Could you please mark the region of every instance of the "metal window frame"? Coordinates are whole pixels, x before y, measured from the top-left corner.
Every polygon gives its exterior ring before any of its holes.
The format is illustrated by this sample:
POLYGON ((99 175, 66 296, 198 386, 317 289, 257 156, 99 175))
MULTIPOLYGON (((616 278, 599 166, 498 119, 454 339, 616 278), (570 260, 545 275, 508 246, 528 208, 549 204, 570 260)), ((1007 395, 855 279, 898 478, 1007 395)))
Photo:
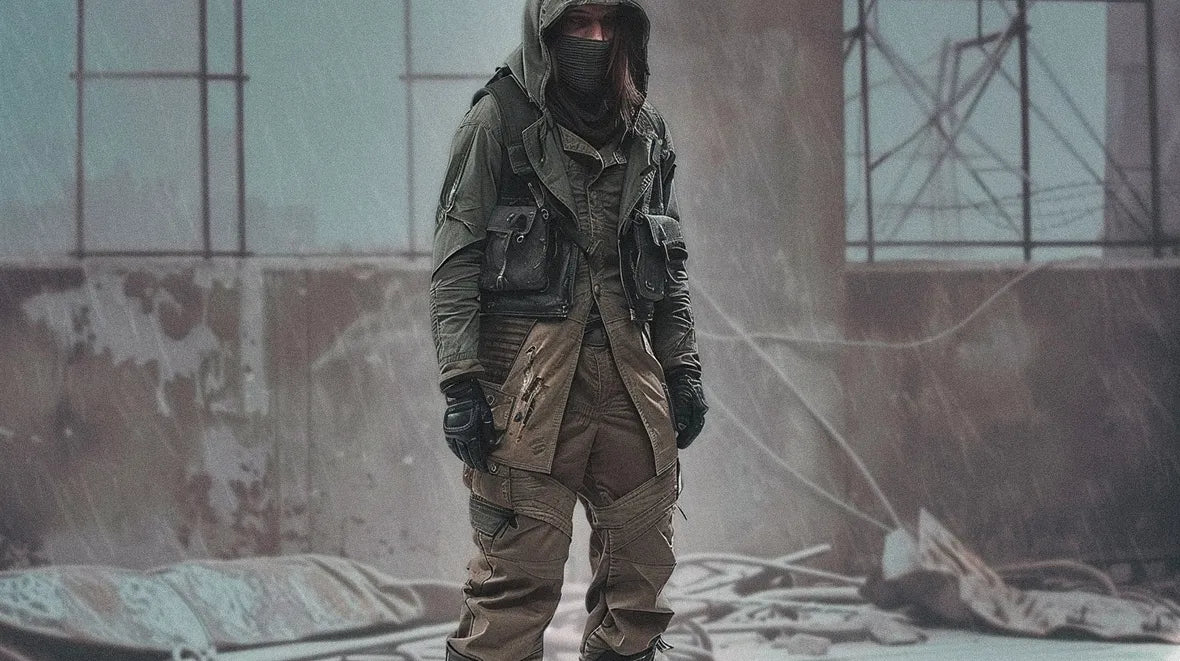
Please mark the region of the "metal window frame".
MULTIPOLYGON (((181 257, 185 256, 222 257, 273 256, 278 254, 251 252, 247 247, 244 85, 249 79, 244 66, 243 0, 234 0, 234 73, 211 73, 208 69, 207 0, 198 0, 198 26, 199 56, 198 69, 193 71, 144 70, 134 71, 87 71, 85 59, 86 26, 85 15, 85 0, 76 0, 76 56, 75 71, 69 75, 76 83, 75 218, 75 247, 71 254, 78 259, 97 256, 181 257), (92 80, 187 80, 199 80, 201 211, 202 250, 88 250, 85 238, 85 82, 92 80), (210 82, 235 84, 235 147, 237 167, 237 251, 213 250, 210 208, 208 91, 210 82)), ((391 256, 413 258, 429 257, 429 248, 418 246, 416 205, 417 185, 414 163, 416 151, 414 92, 417 82, 484 82, 491 76, 487 73, 446 73, 417 71, 414 64, 412 0, 404 0, 404 73, 398 77, 405 84, 406 104, 406 249, 393 251, 296 253, 300 256, 347 255, 365 257, 391 256)))
POLYGON ((86 25, 85 0, 76 0, 76 70, 70 74, 76 85, 75 214, 75 248, 71 255, 79 259, 97 256, 140 256, 147 257, 202 256, 206 259, 223 256, 244 257, 253 254, 248 251, 245 210, 246 186, 244 140, 244 87, 249 78, 244 70, 243 0, 233 0, 234 24, 234 72, 230 74, 210 73, 208 63, 208 0, 197 0, 198 69, 194 71, 147 70, 125 71, 87 71, 85 59, 86 25), (198 81, 199 140, 202 250, 88 250, 85 238, 85 96, 86 82, 92 80, 183 80, 194 79, 198 81), (237 231, 237 251, 213 250, 210 200, 209 109, 209 86, 211 82, 233 83, 235 87, 235 136, 237 231))
MULTIPOLYGON (((866 241, 845 241, 846 247, 867 248, 867 263, 874 263, 878 247, 1017 247, 1022 249, 1025 263, 1032 260, 1034 247, 1151 247, 1155 258, 1163 257, 1164 248, 1180 248, 1180 238, 1164 237, 1162 225, 1159 136, 1159 114, 1156 84, 1158 72, 1155 29, 1155 0, 1037 0, 1041 2, 1092 2, 1106 4, 1132 4, 1144 6, 1145 55, 1147 60, 1149 165, 1151 173, 1151 239, 1142 241, 1112 240, 1072 241, 1037 241, 1032 237, 1031 144, 1030 100, 1028 54, 1029 45, 1027 15, 1029 0, 1015 0, 1017 7, 1021 110, 1022 212, 1022 236, 1020 240, 1008 241, 981 240, 941 241, 880 241, 876 239, 873 205, 873 171, 880 162, 873 162, 868 61, 870 35, 868 16, 880 3, 901 0, 857 0, 857 26, 846 34, 845 61, 853 48, 859 46, 860 85, 862 132, 860 136, 864 173, 866 241)), ((942 0, 946 2, 976 2, 981 17, 983 0, 942 0)))
POLYGON ((405 169, 407 198, 406 202, 407 214, 407 257, 428 257, 432 254, 429 249, 420 249, 417 244, 417 223, 415 209, 417 183, 414 164, 416 154, 415 139, 414 105, 415 101, 414 91, 417 83, 426 82, 483 82, 490 78, 490 73, 445 73, 417 71, 414 64, 412 5, 413 0, 404 0, 404 59, 405 72, 398 78, 406 85, 406 157, 407 165, 405 169))

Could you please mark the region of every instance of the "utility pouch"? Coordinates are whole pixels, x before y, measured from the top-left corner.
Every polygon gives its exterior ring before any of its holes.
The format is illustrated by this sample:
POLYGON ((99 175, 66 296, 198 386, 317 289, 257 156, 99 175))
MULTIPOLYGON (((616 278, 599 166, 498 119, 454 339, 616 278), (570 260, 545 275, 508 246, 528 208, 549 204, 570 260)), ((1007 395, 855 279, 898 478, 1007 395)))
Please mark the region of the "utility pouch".
POLYGON ((533 292, 545 290, 549 285, 549 272, 548 265, 553 239, 551 235, 548 210, 531 206, 496 206, 488 225, 484 259, 479 282, 480 289, 487 292, 533 292))
POLYGON ((666 295, 670 271, 675 266, 685 261, 688 257, 679 222, 673 217, 635 212, 631 218, 622 238, 627 243, 626 250, 629 255, 630 284, 636 296, 643 300, 654 302, 662 300, 666 295))
POLYGON ((569 315, 577 266, 577 246, 560 231, 559 224, 568 221, 557 212, 548 207, 526 206, 498 206, 489 225, 479 284, 481 291, 481 310, 483 314, 534 318, 564 318, 569 315))

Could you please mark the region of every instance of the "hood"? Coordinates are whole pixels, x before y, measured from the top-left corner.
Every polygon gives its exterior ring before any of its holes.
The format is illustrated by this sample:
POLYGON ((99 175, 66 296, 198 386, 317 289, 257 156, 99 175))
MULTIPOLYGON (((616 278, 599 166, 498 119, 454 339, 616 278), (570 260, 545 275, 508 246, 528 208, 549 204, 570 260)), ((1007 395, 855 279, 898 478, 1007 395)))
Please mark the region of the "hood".
POLYGON ((650 33, 650 21, 639 0, 527 0, 524 13, 522 43, 509 57, 506 63, 518 81, 522 82, 530 98, 540 107, 545 107, 545 89, 551 77, 552 58, 543 36, 569 8, 581 5, 591 4, 623 7, 631 13, 630 20, 635 21, 639 38, 640 61, 632 63, 634 79, 640 91, 646 96, 648 81, 647 45, 650 33))

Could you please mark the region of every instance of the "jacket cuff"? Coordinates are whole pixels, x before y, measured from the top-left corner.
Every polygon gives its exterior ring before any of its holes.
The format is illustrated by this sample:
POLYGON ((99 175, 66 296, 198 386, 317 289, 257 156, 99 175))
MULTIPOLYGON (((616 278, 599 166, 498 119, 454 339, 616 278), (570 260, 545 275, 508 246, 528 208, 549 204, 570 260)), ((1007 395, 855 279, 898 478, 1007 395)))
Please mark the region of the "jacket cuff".
POLYGON ((440 378, 440 390, 444 390, 449 386, 460 381, 482 377, 485 371, 480 361, 475 357, 467 358, 460 357, 457 359, 444 363, 441 369, 440 378))
POLYGON ((700 379, 702 374, 702 369, 699 357, 695 354, 683 354, 661 361, 661 366, 666 376, 675 371, 684 371, 700 379))

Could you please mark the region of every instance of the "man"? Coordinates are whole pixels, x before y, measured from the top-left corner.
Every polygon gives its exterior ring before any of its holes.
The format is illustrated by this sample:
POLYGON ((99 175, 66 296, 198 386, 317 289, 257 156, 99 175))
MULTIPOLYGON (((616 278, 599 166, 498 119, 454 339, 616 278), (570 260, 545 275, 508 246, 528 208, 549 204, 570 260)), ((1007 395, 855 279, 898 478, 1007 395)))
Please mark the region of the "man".
POLYGON ((528 0, 522 43, 481 94, 456 133, 437 218, 431 291, 433 330, 447 405, 443 429, 450 448, 467 466, 463 476, 471 491, 470 514, 478 552, 469 564, 459 630, 448 640, 447 659, 478 661, 541 660, 543 634, 559 601, 575 503, 583 502, 590 520, 593 579, 586 599, 589 613, 580 655, 587 661, 652 660, 672 614, 660 592, 674 568, 671 520, 678 493, 678 453, 701 432, 705 411, 681 235, 672 188, 674 155, 660 116, 646 103, 648 18, 636 0, 528 0))

